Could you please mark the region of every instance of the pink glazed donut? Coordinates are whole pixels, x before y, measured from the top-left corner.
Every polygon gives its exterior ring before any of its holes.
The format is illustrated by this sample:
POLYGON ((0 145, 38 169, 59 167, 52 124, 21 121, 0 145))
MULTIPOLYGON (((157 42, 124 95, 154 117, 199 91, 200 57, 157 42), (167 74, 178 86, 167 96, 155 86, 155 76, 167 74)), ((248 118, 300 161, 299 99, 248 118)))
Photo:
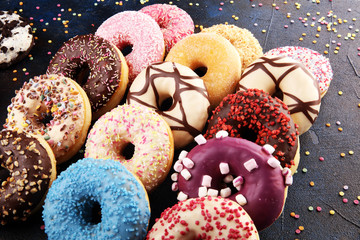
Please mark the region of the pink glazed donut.
POLYGON ((95 34, 111 42, 123 52, 126 47, 131 47, 132 51, 128 55, 124 54, 129 68, 129 83, 130 85, 137 75, 145 68, 152 63, 164 60, 165 48, 163 35, 158 24, 148 15, 140 12, 132 11, 125 11, 116 14, 106 20, 100 25, 95 34))
POLYGON ((174 5, 164 4, 154 4, 145 7, 140 10, 140 12, 144 13, 150 16, 157 22, 160 27, 164 37, 165 42, 165 46, 166 52, 169 52, 172 47, 180 40, 185 37, 194 33, 194 23, 190 15, 185 11, 174 5))

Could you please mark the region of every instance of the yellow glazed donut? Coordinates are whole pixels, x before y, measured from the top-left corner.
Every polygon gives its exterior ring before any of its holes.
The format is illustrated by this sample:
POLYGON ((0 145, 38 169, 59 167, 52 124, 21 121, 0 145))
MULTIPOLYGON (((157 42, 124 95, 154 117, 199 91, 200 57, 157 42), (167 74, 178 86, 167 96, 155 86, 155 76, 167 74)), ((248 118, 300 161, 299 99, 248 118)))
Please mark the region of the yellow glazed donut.
POLYGON ((16 96, 12 98, 10 106, 8 108, 8 114, 5 127, 12 130, 21 130, 38 136, 42 136, 49 144, 55 154, 57 165, 69 159, 79 151, 86 139, 87 134, 91 121, 91 109, 89 100, 83 89, 74 81, 69 78, 57 75, 43 75, 35 77, 24 83, 23 87, 18 91, 16 91, 16 96))
POLYGON ((171 49, 166 58, 166 61, 170 61, 182 64, 190 68, 196 72, 202 72, 198 75, 203 79, 209 95, 209 99, 212 109, 214 109, 226 95, 235 92, 237 83, 241 76, 241 62, 240 57, 235 47, 225 38, 215 33, 198 33, 186 37, 180 41, 171 49))
POLYGON ((210 105, 207 92, 203 81, 189 68, 180 64, 171 62, 159 62, 149 66, 136 77, 129 90, 127 97, 127 104, 140 104, 155 109, 167 122, 170 126, 174 137, 174 143, 176 148, 183 147, 193 141, 194 137, 200 134, 204 127, 208 116, 208 109, 210 105))
POLYGON ((85 158, 107 159, 111 159, 119 161, 142 181, 147 191, 150 191, 160 184, 166 177, 171 168, 174 152, 174 146, 172 133, 169 126, 163 118, 152 109, 139 104, 129 105, 121 105, 100 117, 95 123, 89 133, 86 143, 85 158))
POLYGON ((284 56, 269 56, 267 57, 262 57, 254 62, 245 70, 239 83, 240 90, 244 90, 252 88, 261 89, 273 96, 277 96, 287 105, 293 121, 299 126, 298 130, 300 135, 306 132, 313 124, 317 117, 320 109, 321 99, 318 83, 313 76, 301 62, 284 56))
POLYGON ((244 71, 247 67, 249 65, 254 61, 263 55, 263 50, 259 42, 250 31, 244 28, 240 28, 234 25, 222 24, 218 24, 212 26, 208 28, 204 28, 201 32, 212 32, 220 35, 224 37, 231 42, 231 43, 237 50, 240 56, 242 63, 242 71, 244 71))

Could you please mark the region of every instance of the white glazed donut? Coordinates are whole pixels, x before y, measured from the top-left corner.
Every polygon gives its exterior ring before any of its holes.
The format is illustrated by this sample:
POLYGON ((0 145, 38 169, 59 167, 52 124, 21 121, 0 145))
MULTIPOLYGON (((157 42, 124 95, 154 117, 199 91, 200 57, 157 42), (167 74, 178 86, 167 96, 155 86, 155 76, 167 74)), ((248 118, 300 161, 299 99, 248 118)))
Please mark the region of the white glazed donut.
POLYGON ((177 148, 183 147, 193 141, 194 137, 200 134, 205 125, 207 119, 210 104, 208 98, 208 94, 202 79, 198 77, 196 73, 189 68, 180 64, 172 62, 159 62, 149 66, 139 74, 130 87, 127 99, 128 104, 138 103, 154 109, 161 115, 162 115, 169 125, 173 133, 175 146, 177 148))
POLYGON ((279 97, 288 107, 293 121, 299 126, 298 130, 300 135, 304 133, 312 126, 318 115, 320 108, 321 100, 319 87, 317 82, 314 77, 301 62, 284 56, 269 56, 267 57, 262 57, 255 61, 245 70, 239 83, 240 90, 244 90, 252 88, 262 89, 263 90, 271 95, 279 97))

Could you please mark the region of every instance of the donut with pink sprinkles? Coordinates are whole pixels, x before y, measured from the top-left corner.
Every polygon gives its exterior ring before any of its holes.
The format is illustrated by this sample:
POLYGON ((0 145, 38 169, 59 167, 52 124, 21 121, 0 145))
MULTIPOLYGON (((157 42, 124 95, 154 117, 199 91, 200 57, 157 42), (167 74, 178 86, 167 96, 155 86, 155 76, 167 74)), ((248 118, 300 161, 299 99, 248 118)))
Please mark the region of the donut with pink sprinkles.
POLYGON ((286 56, 298 61, 302 62, 305 66, 314 76, 318 81, 321 94, 321 98, 325 95, 329 87, 333 77, 333 72, 328 58, 327 58, 318 52, 314 50, 308 48, 297 46, 286 46, 282 47, 276 48, 270 50, 263 55, 267 57, 279 55, 286 56))
POLYGON ((139 11, 150 16, 157 22, 160 27, 164 37, 166 52, 169 52, 170 50, 177 42, 185 37, 194 33, 194 23, 191 17, 187 12, 180 8, 174 5, 164 4, 155 4, 144 7, 139 11))
POLYGON ((137 75, 145 68, 152 63, 162 61, 165 54, 165 47, 163 35, 158 24, 147 14, 135 11, 123 11, 112 16, 106 20, 100 25, 95 34, 109 41, 119 48, 124 55, 129 68, 129 83, 130 85, 137 75))

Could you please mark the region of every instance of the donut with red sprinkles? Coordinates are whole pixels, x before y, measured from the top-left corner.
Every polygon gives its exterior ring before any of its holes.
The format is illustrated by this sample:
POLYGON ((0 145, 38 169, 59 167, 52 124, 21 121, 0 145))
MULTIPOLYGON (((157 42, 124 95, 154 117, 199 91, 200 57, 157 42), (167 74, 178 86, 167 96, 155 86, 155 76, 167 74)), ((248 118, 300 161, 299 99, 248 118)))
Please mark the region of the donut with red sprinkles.
POLYGON ((225 198, 208 196, 208 197, 189 199, 178 203, 172 207, 165 210, 149 232, 146 239, 150 240, 161 239, 241 239, 247 239, 252 240, 259 239, 258 232, 252 220, 243 208, 237 203, 225 198))
POLYGON ((262 146, 268 144, 275 148, 274 157, 280 161, 282 166, 290 168, 294 174, 299 162, 299 145, 297 125, 293 121, 289 113, 288 108, 280 99, 271 97, 270 95, 262 90, 254 89, 249 89, 245 91, 238 91, 237 93, 226 96, 217 108, 213 111, 213 115, 209 121, 208 128, 204 136, 208 139, 215 137, 216 133, 221 130, 227 131, 231 137, 240 137, 254 142, 262 146))

